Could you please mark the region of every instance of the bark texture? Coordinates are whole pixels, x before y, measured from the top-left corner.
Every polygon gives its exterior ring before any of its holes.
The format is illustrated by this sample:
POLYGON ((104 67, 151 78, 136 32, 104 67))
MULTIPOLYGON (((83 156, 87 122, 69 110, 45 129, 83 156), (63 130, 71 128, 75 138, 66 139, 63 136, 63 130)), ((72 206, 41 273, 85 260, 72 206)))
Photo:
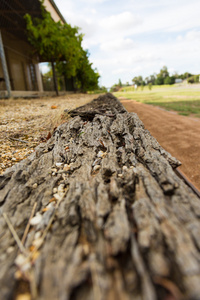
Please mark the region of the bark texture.
POLYGON ((166 300, 179 299, 200 299, 200 200, 176 175, 173 170, 180 163, 163 149, 144 127, 136 114, 127 112, 117 99, 109 93, 82 107, 70 112, 72 118, 57 129, 51 139, 45 144, 41 144, 31 156, 8 170, 0 178, 0 299, 15 299, 25 293, 30 293, 33 299, 65 300, 80 299, 95 300, 140 299, 147 300, 162 299, 166 300), (17 241, 17 236, 21 240, 26 230, 23 242, 17 241), (15 232, 11 233, 12 226, 15 232))

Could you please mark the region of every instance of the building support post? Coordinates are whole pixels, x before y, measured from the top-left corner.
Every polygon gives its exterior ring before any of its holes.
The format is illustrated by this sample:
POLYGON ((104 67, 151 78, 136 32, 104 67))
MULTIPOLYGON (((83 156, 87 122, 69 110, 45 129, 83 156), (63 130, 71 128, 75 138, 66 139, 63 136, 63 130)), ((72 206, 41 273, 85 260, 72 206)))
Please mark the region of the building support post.
POLYGON ((37 81, 38 88, 39 92, 43 92, 44 90, 43 89, 43 85, 42 78, 39 68, 39 64, 37 64, 39 63, 35 64, 35 68, 37 81))
POLYGON ((9 76, 7 66, 5 55, 4 51, 2 38, 1 34, 1 30, 0 32, 0 56, 2 64, 2 65, 4 76, 6 87, 8 94, 8 98, 12 97, 11 96, 11 89, 9 76))

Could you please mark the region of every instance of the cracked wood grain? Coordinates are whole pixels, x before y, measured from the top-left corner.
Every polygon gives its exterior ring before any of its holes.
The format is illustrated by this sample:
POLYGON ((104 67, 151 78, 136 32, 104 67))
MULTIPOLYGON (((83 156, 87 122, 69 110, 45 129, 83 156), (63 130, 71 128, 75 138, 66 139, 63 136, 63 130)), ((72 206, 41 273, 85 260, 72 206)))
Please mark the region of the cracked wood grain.
POLYGON ((180 163, 162 148, 144 127, 136 114, 127 112, 117 99, 110 94, 106 94, 81 107, 70 112, 72 118, 57 129, 47 143, 40 145, 32 155, 6 171, 0 178, 0 299, 16 299, 23 291, 22 286, 26 287, 25 291, 32 294, 32 299, 81 299, 97 300, 132 299, 200 299, 200 200, 181 179, 176 176, 174 170, 180 163), (18 253, 18 248, 2 215, 7 215, 19 238, 22 239, 28 220, 30 225, 24 246, 28 254, 24 256, 18 253), (35 216, 30 219, 32 208, 36 203, 35 216), (31 292, 32 280, 34 284, 34 293, 31 292))

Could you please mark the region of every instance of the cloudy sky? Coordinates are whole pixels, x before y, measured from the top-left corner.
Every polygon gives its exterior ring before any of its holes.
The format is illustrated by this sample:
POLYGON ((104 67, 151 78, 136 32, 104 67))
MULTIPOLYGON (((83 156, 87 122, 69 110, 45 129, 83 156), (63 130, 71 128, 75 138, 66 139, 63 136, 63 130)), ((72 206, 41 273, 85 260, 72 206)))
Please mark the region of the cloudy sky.
POLYGON ((128 0, 124 1, 118 0, 54 0, 67 22, 73 26, 77 26, 81 28, 81 32, 85 34, 82 48, 90 50, 90 60, 97 69, 101 75, 100 84, 104 86, 109 87, 118 82, 119 77, 123 83, 130 82, 134 76, 142 75, 144 78, 149 75, 159 71, 162 66, 166 65, 171 73, 175 72, 182 73, 188 71, 195 74, 200 73, 200 0, 128 0))

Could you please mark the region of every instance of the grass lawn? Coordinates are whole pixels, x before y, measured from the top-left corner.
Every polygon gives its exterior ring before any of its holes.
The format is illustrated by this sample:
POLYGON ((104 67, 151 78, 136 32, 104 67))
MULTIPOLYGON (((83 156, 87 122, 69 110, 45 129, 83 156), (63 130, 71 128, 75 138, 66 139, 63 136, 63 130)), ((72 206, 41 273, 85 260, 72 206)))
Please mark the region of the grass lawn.
POLYGON ((191 115, 195 117, 200 117, 200 84, 199 88, 195 86, 196 87, 188 86, 190 87, 182 86, 176 86, 174 85, 170 86, 166 85, 164 86, 153 86, 151 91, 146 86, 142 91, 140 87, 136 92, 133 87, 124 87, 121 91, 113 93, 116 97, 122 97, 144 103, 152 105, 161 107, 167 110, 177 111, 179 114, 187 116, 191 115))

